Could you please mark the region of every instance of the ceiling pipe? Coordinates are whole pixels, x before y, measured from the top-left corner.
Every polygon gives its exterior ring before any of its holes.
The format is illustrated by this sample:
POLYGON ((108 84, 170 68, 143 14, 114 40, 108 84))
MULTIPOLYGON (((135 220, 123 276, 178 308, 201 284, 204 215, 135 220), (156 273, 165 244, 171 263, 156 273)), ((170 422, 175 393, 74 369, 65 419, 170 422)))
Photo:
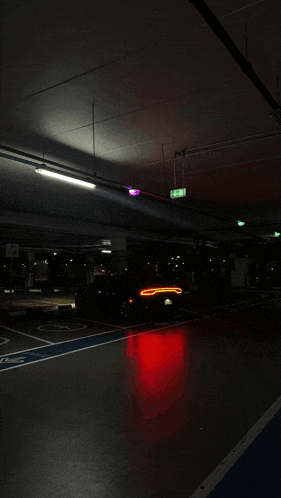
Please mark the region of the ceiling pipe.
POLYGON ((95 183, 105 187, 108 184, 112 184, 118 187, 123 187, 122 185, 114 181, 104 177, 100 176, 96 173, 90 175, 74 168, 69 167, 48 159, 44 158, 44 162, 41 157, 12 148, 1 144, 0 149, 1 149, 10 153, 18 155, 20 157, 9 155, 10 156, 0 153, 0 155, 3 157, 9 158, 13 160, 34 166, 39 167, 42 163, 60 168, 65 172, 73 173, 82 177, 94 180, 95 183), (39 161, 39 164, 31 162, 32 161, 22 160, 21 157, 28 158, 32 160, 39 161))
MULTIPOLYGON (((224 230, 233 231, 239 230, 242 235, 244 231, 244 235, 248 234, 252 237, 259 239, 259 235, 252 234, 249 229, 241 228, 243 229, 237 227, 237 222, 210 212, 203 209, 185 204, 160 196, 144 191, 140 191, 143 195, 149 198, 153 197, 161 202, 172 204, 176 204, 183 210, 189 211, 200 214, 213 219, 218 220, 224 223, 230 223, 224 230)), ((98 186, 112 190, 123 192, 127 188, 122 185, 110 180, 99 177, 96 175, 91 176, 78 170, 62 165, 61 164, 44 158, 44 162, 60 168, 65 172, 65 170, 79 175, 81 179, 92 181, 98 186), (110 182, 114 185, 109 185, 110 182)), ((31 154, 27 153, 6 146, 0 145, 0 156, 8 158, 36 168, 40 167, 42 164, 42 158, 31 154), (2 153, 1 149, 17 155, 32 159, 40 162, 39 164, 19 157, 2 153)), ((219 230, 222 230, 222 226, 219 230)), ((192 230, 189 231, 191 234, 192 230)))
POLYGON ((227 49, 237 63, 238 63, 242 70, 248 77, 272 109, 271 116, 275 117, 276 124, 281 125, 281 108, 277 102, 270 93, 259 78, 253 69, 251 62, 247 60, 230 37, 213 13, 203 0, 188 0, 192 3, 227 49))

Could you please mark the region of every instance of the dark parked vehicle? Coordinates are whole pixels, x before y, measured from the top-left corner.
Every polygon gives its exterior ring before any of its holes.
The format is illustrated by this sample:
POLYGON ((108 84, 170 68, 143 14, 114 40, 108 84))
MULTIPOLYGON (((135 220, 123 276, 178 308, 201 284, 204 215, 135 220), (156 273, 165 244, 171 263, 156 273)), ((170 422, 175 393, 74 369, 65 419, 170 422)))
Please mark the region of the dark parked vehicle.
POLYGON ((108 314, 126 317, 146 312, 156 314, 173 314, 180 307, 182 299, 182 289, 173 279, 151 276, 139 277, 131 275, 113 275, 109 276, 96 276, 93 283, 77 291, 75 298, 75 304, 78 311, 85 312, 93 312, 102 311, 108 314))

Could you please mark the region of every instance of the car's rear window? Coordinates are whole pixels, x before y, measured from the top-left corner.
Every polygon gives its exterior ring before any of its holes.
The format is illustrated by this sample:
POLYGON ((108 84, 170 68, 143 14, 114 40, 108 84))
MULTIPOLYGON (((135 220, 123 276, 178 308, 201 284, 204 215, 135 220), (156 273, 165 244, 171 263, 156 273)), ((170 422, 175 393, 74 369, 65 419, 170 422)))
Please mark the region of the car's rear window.
POLYGON ((92 285, 91 283, 91 287, 96 288, 100 287, 102 290, 106 287, 117 290, 122 291, 135 292, 140 290, 143 288, 156 287, 179 286, 177 281, 175 279, 171 278, 153 276, 125 275, 113 275, 111 276, 96 276, 92 285))

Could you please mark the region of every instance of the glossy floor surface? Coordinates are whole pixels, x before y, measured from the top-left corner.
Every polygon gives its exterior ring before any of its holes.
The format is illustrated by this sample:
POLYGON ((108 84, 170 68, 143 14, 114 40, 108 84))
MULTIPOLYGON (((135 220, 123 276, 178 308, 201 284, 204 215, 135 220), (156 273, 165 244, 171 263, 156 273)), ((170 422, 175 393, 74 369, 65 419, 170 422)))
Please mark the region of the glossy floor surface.
POLYGON ((2 414, 2 452, 3 456, 1 494, 4 498, 188 498, 280 395, 281 387, 280 367, 281 363, 281 298, 267 298, 251 302, 242 302, 232 307, 196 314, 186 310, 175 322, 136 323, 126 324, 110 321, 109 317, 78 317, 74 310, 66 315, 2 322, 0 351, 2 414), (29 354, 33 355, 33 361, 26 360, 29 354), (86 342, 76 342, 83 337, 86 342))

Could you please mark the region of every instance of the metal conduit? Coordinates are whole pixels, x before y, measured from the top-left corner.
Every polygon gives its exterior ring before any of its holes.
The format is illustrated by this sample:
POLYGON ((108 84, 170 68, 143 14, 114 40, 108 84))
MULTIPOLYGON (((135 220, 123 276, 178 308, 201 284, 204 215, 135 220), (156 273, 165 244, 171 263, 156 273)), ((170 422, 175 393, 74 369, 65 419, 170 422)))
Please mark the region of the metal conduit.
POLYGON ((251 62, 247 60, 230 37, 213 13, 203 0, 188 0, 192 3, 227 49, 237 63, 238 63, 242 70, 248 77, 272 109, 273 111, 271 115, 274 117, 277 124, 281 126, 281 108, 259 78, 253 69, 251 62))

